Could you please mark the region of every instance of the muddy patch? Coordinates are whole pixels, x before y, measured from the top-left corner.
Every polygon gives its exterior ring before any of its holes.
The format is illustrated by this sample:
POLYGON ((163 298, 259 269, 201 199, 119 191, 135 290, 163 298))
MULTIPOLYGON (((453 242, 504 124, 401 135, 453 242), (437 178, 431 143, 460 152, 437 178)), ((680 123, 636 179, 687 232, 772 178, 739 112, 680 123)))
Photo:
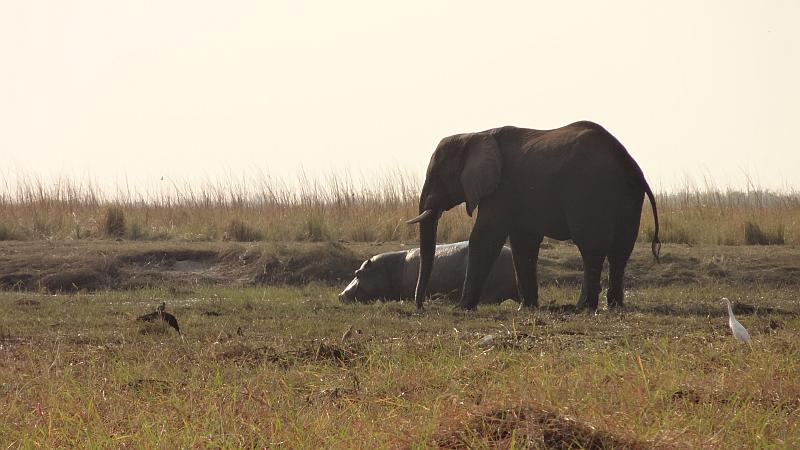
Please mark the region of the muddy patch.
POLYGON ((183 272, 199 272, 209 268, 210 264, 199 261, 193 260, 178 260, 173 264, 172 270, 183 272))
POLYGON ((443 429, 436 440, 438 448, 459 449, 469 449, 478 447, 501 448, 532 448, 565 449, 577 448, 590 449, 638 449, 653 448, 653 444, 619 436, 597 429, 591 425, 537 406, 520 406, 511 408, 499 408, 472 415, 469 420, 452 429, 443 429))

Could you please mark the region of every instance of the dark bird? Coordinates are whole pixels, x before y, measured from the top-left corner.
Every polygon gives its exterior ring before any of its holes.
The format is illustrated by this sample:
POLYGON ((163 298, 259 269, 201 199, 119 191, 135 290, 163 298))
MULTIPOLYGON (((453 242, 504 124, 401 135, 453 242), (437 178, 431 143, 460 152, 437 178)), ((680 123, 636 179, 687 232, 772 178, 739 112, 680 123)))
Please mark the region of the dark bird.
POLYGON ((140 321, 150 322, 163 321, 175 329, 178 333, 182 335, 177 320, 175 316, 165 311, 165 302, 162 302, 157 308, 154 312, 142 315, 136 319, 140 321))
POLYGON ((351 324, 342 336, 341 341, 344 342, 352 337, 354 330, 353 324, 352 326, 351 324))

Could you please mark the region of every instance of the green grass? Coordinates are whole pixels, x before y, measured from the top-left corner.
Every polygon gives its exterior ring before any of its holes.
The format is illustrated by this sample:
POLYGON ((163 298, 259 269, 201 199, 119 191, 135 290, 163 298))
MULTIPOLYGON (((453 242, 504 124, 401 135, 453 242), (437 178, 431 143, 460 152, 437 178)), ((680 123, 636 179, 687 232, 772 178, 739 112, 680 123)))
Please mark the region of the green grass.
POLYGON ((678 285, 629 291, 625 313, 569 314, 561 305, 574 304, 577 288, 542 288, 543 307, 534 312, 517 312, 513 303, 483 307, 476 313, 454 313, 448 305, 432 304, 421 315, 409 304, 342 305, 336 301, 334 288, 314 284, 300 288, 208 288, 101 292, 63 296, 8 292, 0 295, 0 442, 11 447, 182 447, 385 448, 451 445, 522 447, 569 439, 586 447, 585 433, 596 433, 617 447, 651 444, 681 448, 706 446, 718 448, 795 447, 800 443, 800 379, 800 301, 794 288, 733 289, 724 285, 678 285), (729 336, 721 296, 759 307, 759 314, 738 314, 753 336, 752 349, 729 336), (163 300, 180 321, 185 340, 170 329, 134 321, 137 316, 150 311, 163 300), (340 338, 350 324, 357 332, 343 343, 340 338))

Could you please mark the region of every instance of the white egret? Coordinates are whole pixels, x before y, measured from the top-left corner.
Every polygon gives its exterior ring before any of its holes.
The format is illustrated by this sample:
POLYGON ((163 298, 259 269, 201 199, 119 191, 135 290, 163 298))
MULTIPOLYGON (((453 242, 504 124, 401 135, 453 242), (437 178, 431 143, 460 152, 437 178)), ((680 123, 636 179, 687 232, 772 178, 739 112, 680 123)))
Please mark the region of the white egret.
POLYGON ((736 318, 733 313, 731 303, 728 299, 723 297, 721 302, 725 302, 727 306, 729 317, 728 323, 734 337, 740 341, 746 343, 750 344, 750 336, 748 332, 740 322, 736 318))

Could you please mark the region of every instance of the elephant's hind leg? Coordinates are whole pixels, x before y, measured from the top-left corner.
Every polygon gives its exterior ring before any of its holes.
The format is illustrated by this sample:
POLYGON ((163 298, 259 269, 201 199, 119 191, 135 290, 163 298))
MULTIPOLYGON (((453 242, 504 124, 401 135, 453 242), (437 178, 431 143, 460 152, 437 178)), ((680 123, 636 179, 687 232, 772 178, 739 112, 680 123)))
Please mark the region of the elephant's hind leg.
POLYGON ((608 257, 609 261, 609 267, 607 300, 609 308, 616 308, 624 306, 624 279, 625 269, 637 239, 641 214, 642 200, 643 194, 636 194, 630 203, 622 208, 623 214, 617 229, 615 239, 608 257))
POLYGON ((598 305, 600 290, 600 281, 605 255, 599 252, 593 252, 580 248, 584 266, 584 274, 581 292, 577 305, 578 309, 586 309, 593 311, 597 309, 598 305))
POLYGON ((608 277, 609 287, 607 293, 607 300, 609 308, 618 308, 624 306, 624 274, 626 265, 629 258, 629 254, 625 255, 609 255, 609 273, 608 277))

